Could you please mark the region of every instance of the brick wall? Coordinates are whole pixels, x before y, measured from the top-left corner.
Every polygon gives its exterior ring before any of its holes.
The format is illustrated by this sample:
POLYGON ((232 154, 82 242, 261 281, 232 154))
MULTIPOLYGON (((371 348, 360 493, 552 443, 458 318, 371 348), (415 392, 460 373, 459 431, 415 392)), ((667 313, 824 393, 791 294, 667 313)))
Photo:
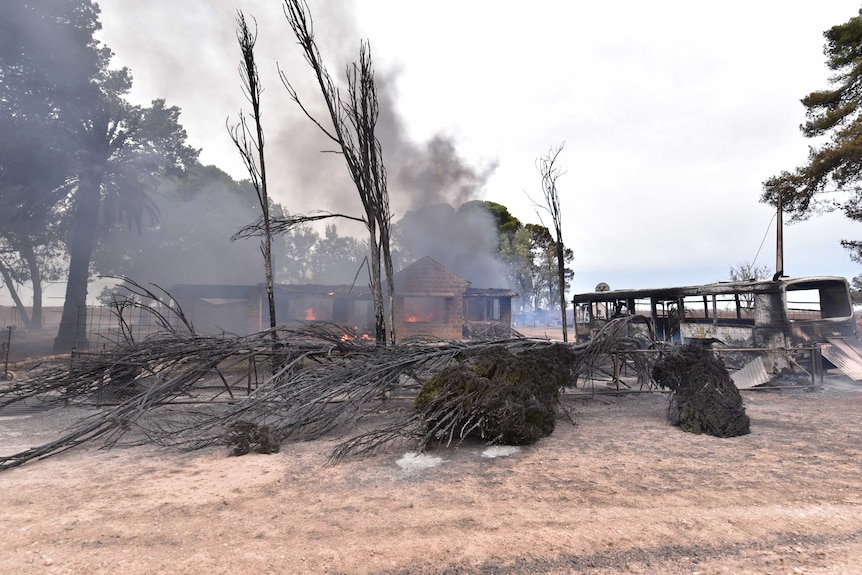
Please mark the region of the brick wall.
POLYGON ((395 327, 396 335, 399 340, 412 336, 426 336, 447 339, 461 339, 463 331, 463 294, 469 286, 469 282, 458 276, 431 258, 426 257, 405 268, 395 276, 396 291, 395 304, 395 327), (406 297, 439 298, 443 301, 443 317, 430 321, 422 321, 412 322, 406 321, 404 305, 406 297))

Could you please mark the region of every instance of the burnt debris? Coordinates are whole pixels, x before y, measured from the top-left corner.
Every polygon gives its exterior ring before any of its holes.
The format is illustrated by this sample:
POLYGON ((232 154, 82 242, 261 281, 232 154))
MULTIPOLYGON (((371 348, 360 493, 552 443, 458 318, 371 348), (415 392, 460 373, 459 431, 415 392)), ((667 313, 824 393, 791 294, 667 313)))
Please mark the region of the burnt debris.
POLYGON ((668 412, 668 420, 685 431, 698 434, 702 433, 723 438, 750 434, 750 420, 746 414, 741 396, 722 361, 701 345, 687 344, 676 348, 655 363, 652 370, 652 377, 659 386, 671 390, 668 412))

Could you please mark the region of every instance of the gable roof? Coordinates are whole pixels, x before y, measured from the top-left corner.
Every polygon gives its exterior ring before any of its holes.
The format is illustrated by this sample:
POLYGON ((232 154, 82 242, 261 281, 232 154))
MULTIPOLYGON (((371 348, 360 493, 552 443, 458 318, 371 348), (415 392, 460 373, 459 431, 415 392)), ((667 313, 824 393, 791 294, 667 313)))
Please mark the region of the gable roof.
POLYGON ((425 295, 446 295, 451 296, 460 295, 469 288, 470 282, 462 278, 429 256, 425 256, 395 274, 394 279, 396 286, 396 292, 400 295, 406 294, 425 295))

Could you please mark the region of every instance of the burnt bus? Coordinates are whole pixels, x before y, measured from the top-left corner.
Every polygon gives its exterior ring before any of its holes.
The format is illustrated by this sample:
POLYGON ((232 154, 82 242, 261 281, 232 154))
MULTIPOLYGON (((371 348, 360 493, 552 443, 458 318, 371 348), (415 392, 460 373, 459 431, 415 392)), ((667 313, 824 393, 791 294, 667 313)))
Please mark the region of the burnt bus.
MULTIPOLYGON (((576 294, 573 299, 578 340, 586 340, 610 319, 627 315, 640 315, 641 322, 632 322, 633 330, 646 330, 658 341, 687 343, 696 340, 718 340, 730 347, 751 348, 790 348, 808 345, 821 345, 825 357, 840 367, 845 362, 857 363, 862 370, 862 352, 848 284, 844 277, 821 277, 783 278, 773 281, 722 282, 704 285, 650 289, 610 290, 576 294)), ((599 289, 606 288, 606 284, 599 284, 599 289)))

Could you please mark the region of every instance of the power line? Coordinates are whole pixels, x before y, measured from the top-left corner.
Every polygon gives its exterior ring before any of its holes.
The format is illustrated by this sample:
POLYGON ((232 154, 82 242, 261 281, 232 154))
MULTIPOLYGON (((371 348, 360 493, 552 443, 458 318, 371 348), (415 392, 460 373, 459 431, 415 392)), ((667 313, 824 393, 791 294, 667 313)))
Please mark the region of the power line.
POLYGON ((754 258, 752 262, 752 268, 754 268, 756 262, 760 252, 761 252, 764 243, 771 227, 772 223, 777 217, 777 212, 774 212, 769 222, 760 245, 754 258))

